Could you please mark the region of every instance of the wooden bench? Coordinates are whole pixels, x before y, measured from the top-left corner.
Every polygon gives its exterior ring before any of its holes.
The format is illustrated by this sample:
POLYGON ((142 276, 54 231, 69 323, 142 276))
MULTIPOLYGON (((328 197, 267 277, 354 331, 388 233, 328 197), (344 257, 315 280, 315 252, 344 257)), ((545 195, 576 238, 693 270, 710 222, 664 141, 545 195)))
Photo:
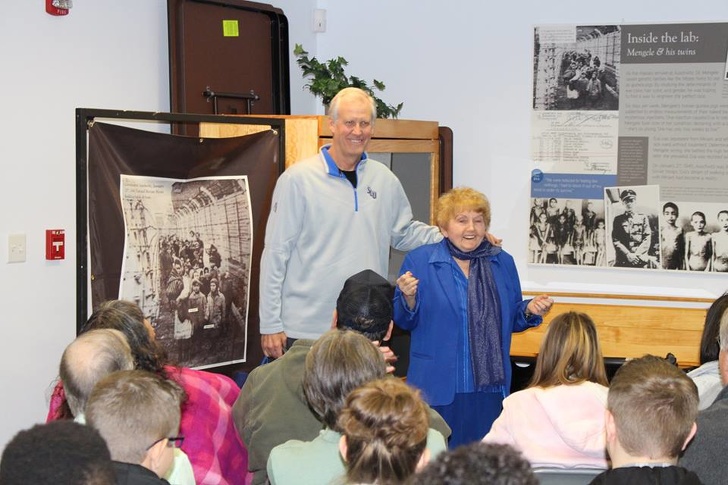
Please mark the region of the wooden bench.
MULTIPOLYGON (((551 319, 561 313, 573 311, 589 314, 596 324, 604 358, 635 358, 648 353, 663 357, 670 353, 674 354, 680 367, 686 368, 699 366, 699 347, 706 313, 713 300, 704 298, 685 298, 604 294, 548 293, 556 302, 540 327, 513 334, 511 352, 512 357, 536 357, 540 343, 551 319)), ((537 292, 524 292, 524 298, 535 296, 537 292)))

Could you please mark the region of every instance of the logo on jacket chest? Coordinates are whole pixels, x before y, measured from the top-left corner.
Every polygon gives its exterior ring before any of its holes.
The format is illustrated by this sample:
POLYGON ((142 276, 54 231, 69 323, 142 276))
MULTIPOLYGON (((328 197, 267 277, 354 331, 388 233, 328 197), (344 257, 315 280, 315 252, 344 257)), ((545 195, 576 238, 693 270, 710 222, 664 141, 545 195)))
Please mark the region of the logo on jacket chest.
POLYGON ((367 193, 372 199, 376 199, 377 197, 377 192, 372 189, 371 186, 367 186, 367 190, 366 188, 367 193))

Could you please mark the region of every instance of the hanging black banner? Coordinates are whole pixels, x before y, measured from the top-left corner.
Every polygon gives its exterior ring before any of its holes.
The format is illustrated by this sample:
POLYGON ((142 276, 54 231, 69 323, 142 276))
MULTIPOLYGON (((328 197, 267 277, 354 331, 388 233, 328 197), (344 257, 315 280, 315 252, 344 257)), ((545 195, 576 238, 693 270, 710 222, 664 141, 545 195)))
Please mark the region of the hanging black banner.
POLYGON ((158 342, 168 351, 171 360, 183 366, 206 367, 246 361, 248 325, 258 328, 258 276, 260 255, 272 191, 279 172, 279 142, 277 132, 271 130, 243 137, 215 139, 169 135, 96 122, 89 129, 88 186, 88 213, 90 296, 93 307, 108 299, 122 298, 137 303, 155 328, 158 342))

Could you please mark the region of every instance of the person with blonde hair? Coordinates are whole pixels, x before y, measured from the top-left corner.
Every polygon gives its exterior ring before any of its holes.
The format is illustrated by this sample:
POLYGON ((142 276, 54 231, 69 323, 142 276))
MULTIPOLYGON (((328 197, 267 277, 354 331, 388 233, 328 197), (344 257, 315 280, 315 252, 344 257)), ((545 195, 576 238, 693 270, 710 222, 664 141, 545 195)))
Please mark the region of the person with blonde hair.
POLYGON ((338 418, 338 424, 343 433, 339 443, 340 453, 347 464, 347 479, 349 483, 374 483, 382 485, 403 483, 410 476, 427 464, 429 457, 429 451, 426 447, 429 425, 428 409, 417 391, 398 379, 382 379, 367 383, 351 392, 338 418))
POLYGON ((540 324, 554 301, 546 295, 540 295, 530 300, 523 299, 516 267, 512 257, 499 247, 491 244, 486 237, 491 218, 490 205, 485 195, 471 188, 454 188, 439 198, 436 214, 437 223, 444 237, 441 242, 420 247, 407 254, 400 270, 394 304, 394 321, 402 328, 411 332, 410 360, 407 382, 422 391, 425 399, 452 427, 451 447, 482 439, 501 410, 502 399, 510 393, 511 375, 510 350, 511 334, 540 324))
POLYGON ((97 383, 89 397, 86 409, 87 423, 101 434, 109 448, 116 472, 118 484, 167 484, 162 478, 171 469, 174 458, 174 448, 179 446, 184 438, 179 435, 181 408, 185 393, 179 385, 154 373, 140 370, 126 370, 112 373, 97 383))
POLYGON ((509 444, 521 451, 534 467, 607 468, 606 444, 604 419, 607 400, 608 382, 595 324, 587 314, 569 311, 553 318, 541 343, 532 379, 528 387, 509 396, 503 401, 503 410, 488 434, 483 438, 484 442, 509 444))

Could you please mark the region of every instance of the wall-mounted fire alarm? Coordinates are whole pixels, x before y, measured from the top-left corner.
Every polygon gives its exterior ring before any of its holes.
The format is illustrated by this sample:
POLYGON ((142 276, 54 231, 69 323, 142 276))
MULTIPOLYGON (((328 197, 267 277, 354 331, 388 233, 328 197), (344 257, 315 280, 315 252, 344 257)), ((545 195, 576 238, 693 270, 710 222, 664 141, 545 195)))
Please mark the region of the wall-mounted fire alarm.
POLYGON ((65 231, 62 229, 50 229, 46 231, 46 260, 61 260, 65 259, 65 231))
POLYGON ((58 16, 62 16, 67 15, 72 7, 72 0, 45 0, 46 12, 51 15, 58 16))

